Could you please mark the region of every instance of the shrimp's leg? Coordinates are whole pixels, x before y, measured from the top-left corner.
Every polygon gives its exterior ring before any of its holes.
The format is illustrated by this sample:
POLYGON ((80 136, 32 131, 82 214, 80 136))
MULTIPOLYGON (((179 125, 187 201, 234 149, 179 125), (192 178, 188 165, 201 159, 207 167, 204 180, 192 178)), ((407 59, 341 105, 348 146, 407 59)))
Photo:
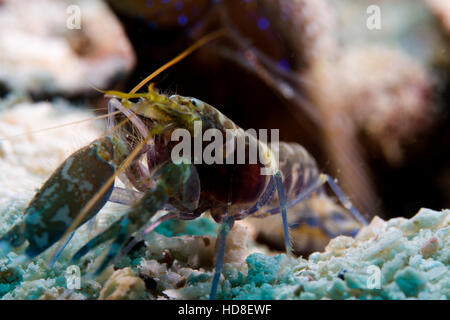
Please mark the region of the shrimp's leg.
MULTIPOLYGON (((57 260, 73 237, 75 233, 75 231, 74 231, 70 233, 70 234, 67 238, 64 243, 55 254, 54 253, 49 263, 49 268, 52 268, 54 264, 57 260)), ((95 219, 93 217, 89 222, 89 223, 95 219)))
POLYGON ((95 216, 91 218, 88 222, 88 229, 91 231, 93 229, 95 221, 95 216))
MULTIPOLYGON (((49 268, 52 268, 54 264, 67 246, 72 239, 75 233, 75 231, 74 231, 70 233, 70 234, 64 242, 62 246, 52 255, 49 265, 49 268)), ((93 228, 95 221, 95 216, 88 221, 88 229, 91 231, 93 228)))
POLYGON ((216 258, 215 263, 215 270, 210 293, 210 300, 215 300, 218 286, 223 267, 225 250, 226 240, 227 236, 234 224, 234 219, 232 216, 228 216, 222 224, 219 232, 217 241, 218 243, 215 254, 216 258))
POLYGON ((356 209, 348 198, 343 192, 340 188, 330 176, 325 174, 320 175, 325 176, 326 180, 331 188, 345 208, 347 208, 358 221, 363 225, 367 225, 368 223, 366 219, 362 216, 360 212, 356 209))
MULTIPOLYGON (((313 193, 321 188, 325 183, 329 184, 331 188, 345 208, 349 210, 357 221, 364 225, 368 224, 366 220, 356 208, 352 204, 349 199, 345 196, 343 192, 329 175, 324 174, 320 174, 319 177, 310 184, 301 192, 295 197, 286 204, 288 208, 292 207, 304 200, 308 199, 313 193)), ((274 214, 279 212, 281 208, 272 208, 274 209, 267 210, 266 213, 274 214)))
POLYGON ((285 247, 288 255, 291 255, 292 250, 290 240, 289 234, 289 230, 287 218, 287 212, 286 208, 287 204, 285 192, 283 183, 282 178, 281 171, 277 171, 275 175, 275 180, 278 196, 280 206, 281 210, 282 220, 284 233, 284 237, 285 247))
MULTIPOLYGON (((317 191, 323 186, 326 181, 326 179, 319 177, 318 178, 314 180, 304 189, 297 195, 286 204, 287 208, 291 208, 298 204, 299 203, 309 198, 312 194, 313 193, 317 191)), ((265 211, 265 213, 274 214, 276 214, 280 212, 280 207, 274 207, 276 208, 269 209, 265 211)))
POLYGON ((110 202, 127 205, 131 205, 133 202, 142 197, 144 193, 142 192, 131 190, 124 188, 118 187, 114 187, 113 191, 109 199, 110 202))
POLYGON ((123 245, 131 234, 136 231, 158 211, 167 203, 168 199, 164 189, 159 185, 158 186, 146 193, 142 199, 123 217, 112 224, 109 228, 92 239, 80 249, 76 253, 72 258, 72 262, 76 262, 78 260, 88 252, 99 245, 111 239, 115 239, 111 245, 109 250, 101 265, 95 273, 97 275, 101 273, 117 255, 123 245))
POLYGON ((126 255, 138 242, 142 240, 145 235, 151 232, 156 228, 162 223, 175 217, 177 216, 174 212, 170 212, 162 216, 153 222, 148 226, 127 244, 124 249, 123 248, 117 258, 119 258, 126 255))
POLYGON ((157 175, 159 179, 154 188, 146 192, 142 198, 121 218, 100 234, 95 237, 86 244, 73 256, 72 261, 74 262, 84 256, 88 251, 109 240, 114 239, 105 258, 100 266, 95 273, 95 276, 99 274, 113 261, 120 251, 131 235, 145 225, 156 212, 162 209, 167 203, 172 202, 182 203, 186 208, 194 210, 198 206, 198 202, 200 194, 200 186, 198 174, 193 165, 168 163, 160 169, 157 175), (198 190, 191 190, 194 188, 198 190))

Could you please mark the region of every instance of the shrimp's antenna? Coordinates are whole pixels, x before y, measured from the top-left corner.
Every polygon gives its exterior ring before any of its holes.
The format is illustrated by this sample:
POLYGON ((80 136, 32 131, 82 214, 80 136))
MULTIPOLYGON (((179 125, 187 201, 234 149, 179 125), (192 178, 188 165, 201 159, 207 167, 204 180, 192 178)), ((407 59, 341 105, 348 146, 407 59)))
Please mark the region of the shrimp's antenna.
MULTIPOLYGON (((114 182, 115 178, 121 174, 131 163, 142 149, 152 137, 152 133, 150 133, 144 140, 140 142, 113 174, 93 197, 89 201, 83 208, 61 238, 61 240, 57 246, 56 251, 60 250, 65 241, 64 241, 71 232, 75 230, 76 226, 78 226, 95 204, 106 192, 114 182)), ((134 95, 139 89, 156 76, 173 65, 180 61, 200 47, 217 38, 226 34, 226 29, 220 29, 216 31, 206 35, 200 39, 180 54, 165 64, 147 77, 134 88, 130 91, 129 95, 134 95)), ((128 121, 122 121, 119 125, 114 128, 115 129, 128 121)))
MULTIPOLYGON (((129 94, 124 94, 119 92, 113 91, 105 91, 97 88, 93 86, 94 90, 99 92, 113 95, 113 96, 129 98, 137 92, 141 88, 159 74, 185 58, 193 52, 204 45, 217 38, 226 34, 226 29, 220 29, 216 31, 208 34, 204 36, 197 41, 177 56, 159 68, 154 72, 148 76, 143 80, 135 87, 131 90, 129 94)), ((67 126, 100 119, 106 118, 109 116, 114 115, 120 113, 120 111, 116 111, 116 112, 87 119, 72 122, 55 126, 50 127, 28 132, 21 134, 0 138, 0 141, 7 140, 30 134, 34 134, 60 128, 67 126)), ((114 131, 127 122, 127 121, 119 123, 112 131, 114 131)), ((142 96, 141 95, 137 95, 130 98, 142 96)))
MULTIPOLYGON (((189 47, 188 48, 152 73, 143 80, 128 93, 129 94, 111 90, 106 91, 96 88, 93 89, 108 95, 124 99, 129 99, 143 97, 147 97, 147 94, 139 94, 136 92, 158 75, 169 68, 182 60, 199 48, 216 39, 227 34, 228 31, 224 28, 222 28, 206 35, 202 37, 189 47)), ((122 126, 128 123, 129 119, 127 118, 121 122, 109 131, 113 132, 118 129, 122 126)), ((153 84, 149 84, 149 89, 153 89, 153 84)))
POLYGON ((155 77, 164 71, 185 58, 193 52, 211 41, 217 38, 226 34, 227 33, 226 29, 220 29, 204 36, 197 41, 177 56, 159 68, 143 80, 135 87, 131 90, 129 94, 134 94, 146 84, 155 77))
POLYGON ((115 112, 86 119, 84 119, 72 122, 45 128, 40 129, 19 134, 11 136, 7 136, 3 138, 0 138, 0 141, 8 140, 16 138, 30 134, 35 134, 56 129, 62 128, 64 127, 82 123, 90 121, 98 120, 106 118, 110 116, 110 115, 114 115, 120 113, 120 110, 115 112))

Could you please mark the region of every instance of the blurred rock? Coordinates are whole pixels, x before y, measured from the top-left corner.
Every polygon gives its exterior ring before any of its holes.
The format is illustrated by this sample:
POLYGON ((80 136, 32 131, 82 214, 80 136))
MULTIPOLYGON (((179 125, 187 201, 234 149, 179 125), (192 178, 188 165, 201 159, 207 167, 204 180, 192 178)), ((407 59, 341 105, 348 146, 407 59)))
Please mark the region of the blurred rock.
POLYGON ((4 0, 0 6, 0 69, 0 84, 8 90, 17 90, 30 92, 36 95, 59 95, 72 96, 94 92, 93 87, 104 89, 109 87, 130 73, 135 63, 134 53, 119 22, 102 0, 37 0, 33 1, 17 0, 4 0), (73 18, 78 7, 80 11, 80 29, 71 29, 68 27, 77 21, 73 18), (74 7, 76 11, 69 11, 74 7))
POLYGON ((400 165, 404 160, 404 146, 413 143, 419 135, 428 131, 431 127, 434 114, 434 107, 432 99, 432 82, 431 77, 424 67, 402 52, 389 47, 376 46, 353 47, 344 52, 341 59, 335 64, 333 74, 336 78, 335 83, 338 101, 334 100, 335 104, 343 112, 351 116, 357 126, 381 151, 387 161, 392 165, 400 165))
POLYGON ((425 0, 425 2, 429 5, 431 10, 441 21, 441 22, 449 33, 450 33, 450 2, 447 0, 425 0))
POLYGON ((112 7, 121 14, 145 21, 150 29, 170 30, 177 29, 182 29, 188 26, 191 26, 196 23, 206 15, 214 1, 210 0, 175 0, 171 1, 149 0, 130 0, 126 1, 120 0, 108 0, 112 7))

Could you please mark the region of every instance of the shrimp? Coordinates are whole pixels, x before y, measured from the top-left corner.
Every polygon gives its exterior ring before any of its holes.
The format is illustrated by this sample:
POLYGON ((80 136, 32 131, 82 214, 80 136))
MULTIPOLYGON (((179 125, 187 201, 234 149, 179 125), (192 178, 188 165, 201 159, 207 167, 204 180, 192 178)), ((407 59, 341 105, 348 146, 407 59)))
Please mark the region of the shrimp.
MULTIPOLYGON (((59 241, 56 253, 52 258, 54 262, 77 228, 94 217, 108 200, 130 206, 126 213, 102 232, 92 238, 74 254, 71 262, 75 263, 91 250, 108 241, 113 241, 94 275, 99 274, 119 257, 124 255, 146 234, 152 231, 161 223, 170 219, 191 220, 199 217, 207 211, 220 226, 210 298, 215 299, 223 266, 226 238, 235 222, 249 216, 264 217, 281 213, 285 248, 290 255, 291 249, 287 210, 308 198, 314 193, 321 193, 324 184, 328 183, 344 206, 362 224, 366 224, 365 220, 340 189, 331 177, 319 171, 312 156, 300 145, 291 143, 268 144, 250 135, 214 107, 195 98, 176 95, 170 96, 160 93, 150 84, 147 92, 141 93, 136 92, 157 74, 178 61, 201 45, 217 37, 220 32, 205 37, 143 81, 129 93, 107 91, 106 95, 110 98, 108 106, 108 133, 72 154, 60 165, 37 193, 24 211, 24 218, 0 238, 0 251, 4 254, 27 243, 19 262, 34 258, 59 241), (221 161, 211 164, 198 162, 193 154, 174 162, 173 155, 177 145, 173 138, 178 129, 188 133, 192 140, 197 138, 196 126, 199 122, 204 130, 214 129, 225 136, 229 131, 233 141, 243 141, 244 163, 229 163, 226 158, 239 158, 239 148, 229 151, 224 142, 222 152, 215 154, 221 161), (254 163, 248 160, 253 149, 259 150, 259 160, 254 163), (115 186, 115 179, 120 179, 134 188, 126 189, 115 186), (148 224, 158 211, 167 210, 166 214, 148 224)), ((208 143, 202 140, 201 145, 204 149, 208 143)))

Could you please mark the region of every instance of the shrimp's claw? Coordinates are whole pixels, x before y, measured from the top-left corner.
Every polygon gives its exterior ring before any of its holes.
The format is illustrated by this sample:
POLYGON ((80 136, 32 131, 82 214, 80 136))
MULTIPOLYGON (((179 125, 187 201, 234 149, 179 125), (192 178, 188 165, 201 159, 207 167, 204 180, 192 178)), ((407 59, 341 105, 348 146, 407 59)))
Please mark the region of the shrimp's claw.
POLYGON ((103 243, 113 238, 117 237, 121 228, 121 219, 115 222, 104 231, 96 236, 78 250, 72 258, 71 262, 72 264, 76 262, 85 255, 91 250, 103 243))
MULTIPOLYGON (((1 247, 6 251, 19 247, 27 241, 28 245, 24 254, 29 258, 33 258, 47 249, 60 239, 72 224, 79 213, 88 202, 114 173, 116 168, 111 164, 112 152, 112 141, 108 138, 101 138, 76 152, 67 158, 45 183, 30 202, 24 212, 23 220, 14 227, 0 239, 1 247)), ((93 216, 104 206, 112 191, 112 187, 99 199, 77 227, 93 216)))
POLYGON ((95 276, 99 274, 117 257, 132 234, 138 231, 160 210, 168 203, 179 206, 183 209, 193 208, 198 205, 200 190, 200 185, 198 175, 193 165, 181 163, 181 164, 168 163, 161 168, 157 174, 158 181, 153 189, 147 191, 141 199, 122 217, 101 233, 92 239, 75 253, 72 259, 73 264, 77 261, 91 250, 103 243, 109 240, 114 239, 105 258, 95 273, 95 276))
POLYGON ((86 244, 76 252, 72 259, 71 263, 75 263, 86 254, 91 250, 103 243, 111 239, 115 239, 101 265, 94 274, 96 275, 100 274, 119 253, 121 248, 125 242, 129 238, 130 230, 129 225, 130 221, 127 217, 123 217, 115 222, 109 228, 92 239, 86 244))
POLYGON ((26 239, 24 235, 25 224, 23 222, 19 222, 14 225, 7 233, 0 238, 0 258, 6 256, 12 249, 20 246, 25 243, 26 239))

